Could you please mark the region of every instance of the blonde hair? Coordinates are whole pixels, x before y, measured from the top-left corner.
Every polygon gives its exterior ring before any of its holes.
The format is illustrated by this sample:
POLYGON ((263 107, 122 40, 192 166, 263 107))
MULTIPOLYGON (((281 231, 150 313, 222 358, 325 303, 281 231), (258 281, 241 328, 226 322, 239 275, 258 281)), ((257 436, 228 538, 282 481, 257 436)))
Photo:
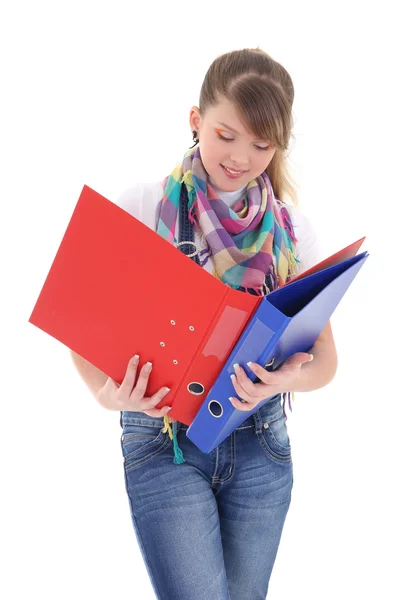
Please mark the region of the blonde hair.
POLYGON ((216 105, 219 101, 221 96, 232 102, 236 110, 247 127, 257 138, 268 139, 276 148, 275 154, 265 170, 271 182, 276 197, 285 202, 284 196, 288 196, 294 205, 298 206, 299 202, 294 182, 290 175, 286 159, 293 125, 292 107, 294 96, 294 89, 292 79, 284 67, 259 48, 253 49, 246 49, 229 52, 219 56, 212 62, 205 76, 200 93, 199 107, 200 115, 203 117, 208 107, 216 105))

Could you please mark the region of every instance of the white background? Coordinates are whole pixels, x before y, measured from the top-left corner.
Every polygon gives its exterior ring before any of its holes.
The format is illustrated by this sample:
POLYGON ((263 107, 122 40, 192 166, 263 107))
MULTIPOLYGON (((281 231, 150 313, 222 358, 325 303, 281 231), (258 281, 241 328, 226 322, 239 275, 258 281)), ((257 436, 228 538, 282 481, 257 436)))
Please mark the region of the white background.
POLYGON ((371 254, 331 319, 340 361, 337 375, 329 387, 297 395, 287 423, 292 445, 295 481, 292 500, 270 584, 270 600, 297 599, 399 598, 398 576, 399 497, 395 492, 398 476, 399 327, 394 282, 399 272, 399 150, 398 35, 393 2, 270 2, 220 3, 176 2, 135 4, 121 1, 37 2, 3 2, 0 14, 1 84, 1 350, 2 354, 1 419, 1 597, 8 600, 37 597, 43 600, 133 598, 144 600, 155 598, 130 521, 120 445, 119 413, 100 408, 75 370, 66 347, 27 322, 84 184, 113 199, 136 181, 157 181, 168 174, 192 143, 188 110, 198 102, 201 82, 214 57, 227 51, 259 45, 289 70, 295 85, 295 137, 290 158, 303 209, 319 232, 326 256, 366 235, 363 247, 371 254))

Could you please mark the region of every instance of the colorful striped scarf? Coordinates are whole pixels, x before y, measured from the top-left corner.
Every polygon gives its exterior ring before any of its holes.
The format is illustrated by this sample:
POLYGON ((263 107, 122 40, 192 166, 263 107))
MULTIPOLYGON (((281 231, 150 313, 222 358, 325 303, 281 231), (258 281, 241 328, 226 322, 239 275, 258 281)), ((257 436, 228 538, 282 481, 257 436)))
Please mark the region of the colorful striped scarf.
MULTIPOLYGON (((233 288, 260 295, 264 295, 288 282, 295 273, 298 261, 294 255, 294 243, 297 242, 289 214, 283 203, 274 196, 270 180, 265 172, 248 183, 243 199, 236 202, 231 209, 218 195, 210 181, 202 163, 199 145, 185 152, 183 163, 176 166, 163 182, 164 194, 159 206, 157 221, 157 233, 175 245, 177 244, 175 233, 181 194, 181 185, 186 185, 188 193, 188 215, 196 230, 203 233, 215 261, 214 276, 233 288)), ((174 464, 182 464, 185 460, 177 441, 177 422, 173 421, 171 429, 171 419, 165 414, 163 432, 168 434, 174 445, 174 464)), ((288 398, 290 410, 292 392, 284 392, 283 412, 286 420, 285 403, 288 398)))
POLYGON ((294 255, 296 239, 289 214, 283 203, 275 197, 268 175, 264 172, 259 176, 248 183, 243 199, 239 200, 231 208, 219 197, 204 168, 201 158, 199 145, 186 151, 183 159, 163 181, 164 194, 161 202, 156 232, 176 246, 175 234, 182 184, 186 185, 188 193, 188 204, 189 218, 197 230, 203 233, 214 259, 215 267, 213 274, 230 287, 248 292, 253 289, 256 295, 264 295, 288 282, 295 273, 297 260, 294 255), (265 281, 271 282, 269 287, 265 281))

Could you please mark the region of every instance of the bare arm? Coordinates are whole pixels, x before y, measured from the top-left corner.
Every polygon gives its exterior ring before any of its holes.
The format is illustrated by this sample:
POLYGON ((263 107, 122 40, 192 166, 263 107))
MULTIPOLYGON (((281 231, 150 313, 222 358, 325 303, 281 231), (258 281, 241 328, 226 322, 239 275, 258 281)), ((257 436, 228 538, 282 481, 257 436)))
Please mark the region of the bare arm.
POLYGON ((312 391, 323 387, 330 383, 334 378, 338 367, 338 358, 331 325, 329 320, 309 353, 313 354, 314 358, 312 362, 303 364, 300 373, 300 378, 297 385, 293 390, 295 393, 296 391, 303 392, 312 391))

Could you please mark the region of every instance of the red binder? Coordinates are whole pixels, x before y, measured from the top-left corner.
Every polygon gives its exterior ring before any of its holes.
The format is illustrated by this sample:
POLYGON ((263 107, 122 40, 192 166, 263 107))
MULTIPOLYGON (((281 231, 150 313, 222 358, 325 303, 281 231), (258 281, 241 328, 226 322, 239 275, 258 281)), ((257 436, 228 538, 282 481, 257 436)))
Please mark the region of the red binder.
MULTIPOLYGON (((172 389, 157 407, 172 406, 168 416, 190 426, 208 392, 262 298, 232 289, 207 272, 160 236, 117 205, 85 185, 82 191, 29 320, 33 324, 83 357, 117 382, 121 384, 130 358, 137 353, 140 357, 140 367, 147 361, 154 363, 146 393, 149 397, 164 385, 172 389)), ((336 263, 356 253, 364 238, 326 260, 336 263)), ((320 269, 327 265, 323 260, 320 269)))

